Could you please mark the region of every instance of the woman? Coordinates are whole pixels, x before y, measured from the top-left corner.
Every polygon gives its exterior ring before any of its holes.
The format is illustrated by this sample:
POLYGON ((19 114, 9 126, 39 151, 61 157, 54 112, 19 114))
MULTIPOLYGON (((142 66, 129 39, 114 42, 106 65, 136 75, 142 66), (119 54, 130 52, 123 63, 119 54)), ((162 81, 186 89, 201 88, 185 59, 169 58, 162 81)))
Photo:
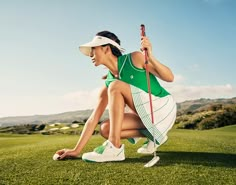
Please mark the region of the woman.
POLYGON ((96 34, 92 41, 78 47, 82 53, 90 57, 95 66, 103 65, 107 67, 109 71, 106 77, 105 84, 101 89, 96 107, 86 123, 80 138, 74 149, 65 149, 55 152, 60 155, 60 159, 68 157, 74 157, 78 156, 90 138, 103 113, 108 105, 109 111, 109 119, 102 123, 100 131, 102 136, 107 139, 102 145, 98 147, 92 152, 83 154, 82 159, 86 161, 100 162, 113 161, 121 161, 125 159, 124 148, 124 144, 121 144, 121 139, 127 138, 131 141, 135 141, 135 138, 144 137, 148 137, 148 142, 142 147, 138 149, 138 153, 154 153, 155 149, 167 140, 167 133, 174 124, 176 116, 176 104, 171 96, 159 83, 156 78, 157 77, 166 82, 172 82, 174 77, 170 69, 158 61, 152 54, 152 45, 147 37, 141 37, 141 50, 147 49, 147 56, 149 64, 150 78, 153 108, 155 119, 155 127, 152 125, 149 107, 149 99, 146 78, 144 59, 144 55, 140 52, 133 52, 129 54, 122 55, 123 50, 120 45, 120 41, 115 34, 108 31, 103 31, 96 34), (155 132, 156 148, 153 147, 153 134, 155 132), (129 107, 131 112, 125 113, 125 106, 129 107))

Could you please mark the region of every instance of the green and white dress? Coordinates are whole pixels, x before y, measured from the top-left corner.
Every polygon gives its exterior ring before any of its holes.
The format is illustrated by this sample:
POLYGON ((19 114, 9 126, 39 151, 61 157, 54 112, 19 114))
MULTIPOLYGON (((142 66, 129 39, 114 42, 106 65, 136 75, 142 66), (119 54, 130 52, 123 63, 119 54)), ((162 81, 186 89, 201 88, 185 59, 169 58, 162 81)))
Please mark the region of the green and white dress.
MULTIPOLYGON (((131 55, 132 54, 123 55, 118 57, 118 61, 119 79, 120 80, 129 84, 131 88, 132 96, 136 110, 146 128, 146 129, 140 131, 147 137, 153 141, 153 134, 155 139, 158 144, 163 140, 167 133, 172 127, 175 121, 176 117, 176 110, 177 112, 176 104, 171 94, 164 89, 160 84, 157 79, 154 75, 150 73, 150 83, 151 89, 153 110, 154 116, 154 125, 152 124, 150 106, 148 90, 146 75, 146 70, 135 67, 132 62, 131 55)), ((118 79, 113 76, 111 72, 109 71, 105 82, 107 87, 108 87, 111 82, 118 79)))

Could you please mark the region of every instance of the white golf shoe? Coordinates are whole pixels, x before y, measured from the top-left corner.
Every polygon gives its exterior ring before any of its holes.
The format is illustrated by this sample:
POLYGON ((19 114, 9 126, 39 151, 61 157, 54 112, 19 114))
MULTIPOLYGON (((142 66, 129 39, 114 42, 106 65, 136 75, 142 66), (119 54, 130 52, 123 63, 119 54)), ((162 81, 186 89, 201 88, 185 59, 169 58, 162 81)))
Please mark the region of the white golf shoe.
POLYGON ((149 139, 144 143, 142 147, 137 150, 137 153, 144 154, 150 154, 154 153, 157 149, 159 147, 167 141, 168 137, 169 136, 165 136, 161 143, 159 144, 161 145, 156 144, 154 149, 154 142, 149 139))
POLYGON ((95 148, 93 152, 85 153, 82 156, 82 160, 89 162, 101 162, 116 161, 120 161, 125 160, 124 148, 124 144, 122 144, 120 148, 117 148, 108 140, 104 142, 103 145, 99 146, 100 147, 95 148))

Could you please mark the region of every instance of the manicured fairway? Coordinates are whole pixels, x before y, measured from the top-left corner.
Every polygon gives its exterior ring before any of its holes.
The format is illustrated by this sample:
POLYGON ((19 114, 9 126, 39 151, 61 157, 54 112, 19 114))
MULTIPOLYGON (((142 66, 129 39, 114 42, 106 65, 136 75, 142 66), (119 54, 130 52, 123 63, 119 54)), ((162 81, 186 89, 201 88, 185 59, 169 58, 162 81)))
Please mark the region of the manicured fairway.
MULTIPOLYGON (((111 185, 114 184, 118 185, 125 184, 152 184, 169 185, 176 184, 181 185, 186 184, 192 184, 236 185, 236 125, 207 131, 202 131, 182 130, 172 129, 170 133, 168 142, 160 148, 158 154, 161 158, 158 164, 151 168, 145 168, 142 166, 152 158, 152 156, 136 154, 136 150, 142 145, 143 140, 136 145, 132 145, 125 140, 122 141, 125 145, 126 160, 122 162, 98 163, 87 163, 81 160, 80 155, 78 159, 59 161, 53 161, 52 156, 57 149, 73 147, 80 136, 62 135, 17 135, 5 134, 0 135, 0 184, 20 184, 24 185, 33 184, 94 184, 98 185, 103 184, 111 185)), ((92 137, 83 152, 87 152, 103 143, 104 139, 98 135, 92 137)))

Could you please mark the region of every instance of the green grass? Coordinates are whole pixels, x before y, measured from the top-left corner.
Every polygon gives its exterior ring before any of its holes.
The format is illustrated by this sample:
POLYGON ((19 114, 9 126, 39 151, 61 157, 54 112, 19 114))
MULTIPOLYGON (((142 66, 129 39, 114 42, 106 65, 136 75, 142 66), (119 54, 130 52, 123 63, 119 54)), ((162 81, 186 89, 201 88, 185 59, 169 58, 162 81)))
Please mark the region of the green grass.
MULTIPOLYGON (((158 164, 151 168, 143 168, 144 164, 150 160, 153 156, 141 155, 136 153, 137 148, 141 146, 143 142, 140 142, 136 145, 131 145, 126 140, 122 140, 126 148, 126 160, 122 162, 96 163, 87 163, 81 160, 81 155, 78 159, 59 161, 53 161, 52 157, 55 151, 62 148, 69 148, 74 146, 80 136, 60 135, 20 135, 0 134, 0 184, 21 184, 25 185, 30 184, 83 184, 110 185, 115 184, 119 185, 124 184, 162 184, 170 185, 175 184, 182 185, 187 184, 196 185, 209 184, 220 185, 224 184, 227 185, 236 184, 236 126, 231 126, 218 129, 203 131, 199 131, 172 129, 170 133, 168 142, 160 148, 158 154, 161 158, 158 164)), ((101 144, 105 140, 100 136, 93 136, 86 147, 84 148, 83 152, 87 152, 101 144)))

